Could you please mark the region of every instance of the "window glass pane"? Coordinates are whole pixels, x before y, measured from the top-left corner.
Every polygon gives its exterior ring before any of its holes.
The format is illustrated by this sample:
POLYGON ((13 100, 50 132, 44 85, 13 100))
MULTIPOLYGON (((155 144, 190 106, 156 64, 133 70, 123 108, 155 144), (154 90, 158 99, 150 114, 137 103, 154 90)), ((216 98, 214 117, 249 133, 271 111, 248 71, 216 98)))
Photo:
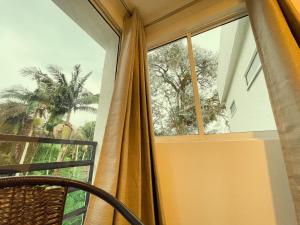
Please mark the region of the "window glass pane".
MULTIPOLYGON (((108 75, 114 78, 114 70, 116 63, 116 55, 119 38, 88 1, 74 0, 70 1, 11 0, 7 1, 0 1, 0 65, 1 69, 0 82, 0 133, 18 135, 51 137, 65 139, 93 140, 95 127, 97 123, 99 101, 103 95, 101 85, 102 81, 107 74, 105 70, 110 71, 108 75)), ((105 86, 113 86, 113 81, 107 81, 105 86)), ((106 106, 101 104, 101 110, 109 107, 109 101, 106 106)), ((108 95, 104 97, 110 99, 108 95)))
POLYGON ((275 130, 276 128, 263 72, 260 68, 260 60, 258 54, 254 55, 256 51, 256 46, 248 16, 192 37, 193 50, 196 66, 196 70, 203 117, 204 128, 206 134, 236 132, 252 131, 275 130))
POLYGON ((198 134, 198 129, 195 108, 193 90, 191 76, 191 72, 188 58, 187 43, 186 39, 182 39, 161 47, 149 52, 148 55, 151 92, 154 127, 155 135, 175 135, 198 134))

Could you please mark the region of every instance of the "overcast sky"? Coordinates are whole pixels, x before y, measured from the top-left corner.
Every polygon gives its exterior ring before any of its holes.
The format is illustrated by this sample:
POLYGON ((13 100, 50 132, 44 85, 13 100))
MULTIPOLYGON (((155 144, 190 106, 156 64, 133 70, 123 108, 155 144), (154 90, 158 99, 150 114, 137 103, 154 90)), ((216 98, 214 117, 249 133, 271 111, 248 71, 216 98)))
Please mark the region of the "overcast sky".
POLYGON ((192 41, 193 45, 198 46, 199 46, 202 48, 213 51, 214 53, 218 53, 219 51, 220 45, 220 41, 222 26, 215 28, 203 33, 197 35, 193 37, 192 36, 192 41))
MULTIPOLYGON (((88 35, 60 9, 51 0, 0 0, 0 91, 15 85, 21 85, 29 89, 33 90, 35 87, 30 79, 22 77, 20 70, 25 67, 35 66, 45 71, 45 67, 50 64, 57 65, 62 68, 65 74, 70 74, 72 67, 76 64, 81 64, 84 73, 93 71, 92 75, 86 83, 86 87, 94 93, 99 93, 101 84, 102 72, 105 55, 105 50, 88 35)), ((87 121, 96 120, 96 115, 85 113, 77 113, 71 117, 71 122, 77 127, 87 121)))

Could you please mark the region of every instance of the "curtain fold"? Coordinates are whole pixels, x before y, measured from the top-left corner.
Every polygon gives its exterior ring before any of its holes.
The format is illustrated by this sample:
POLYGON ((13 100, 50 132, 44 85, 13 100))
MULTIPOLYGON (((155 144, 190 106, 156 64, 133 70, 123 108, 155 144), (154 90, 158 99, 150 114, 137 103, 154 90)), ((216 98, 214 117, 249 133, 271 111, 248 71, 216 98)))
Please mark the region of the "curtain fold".
POLYGON ((280 6, 292 32, 297 42, 299 47, 300 47, 300 8, 296 8, 296 7, 300 7, 300 1, 296 4, 296 0, 279 0, 278 2, 280 6))
POLYGON ((295 207, 298 223, 300 225, 300 51, 296 39, 291 31, 296 24, 289 25, 277 1, 275 0, 246 0, 246 5, 248 10, 251 23, 262 63, 267 85, 272 106, 280 138, 289 181, 295 207))
MULTIPOLYGON (((114 92, 102 147, 99 165, 97 170, 94 184, 99 187, 110 193, 121 201, 147 225, 151 225, 158 224, 158 210, 156 198, 154 163, 152 151, 154 147, 149 94, 146 75, 147 70, 146 65, 146 59, 145 37, 143 25, 137 11, 134 11, 132 16, 125 20, 124 32, 122 37, 121 50, 119 58, 119 63, 114 92)), ((128 224, 121 215, 115 212, 112 208, 102 201, 91 196, 85 223, 87 225, 123 225, 128 224)))

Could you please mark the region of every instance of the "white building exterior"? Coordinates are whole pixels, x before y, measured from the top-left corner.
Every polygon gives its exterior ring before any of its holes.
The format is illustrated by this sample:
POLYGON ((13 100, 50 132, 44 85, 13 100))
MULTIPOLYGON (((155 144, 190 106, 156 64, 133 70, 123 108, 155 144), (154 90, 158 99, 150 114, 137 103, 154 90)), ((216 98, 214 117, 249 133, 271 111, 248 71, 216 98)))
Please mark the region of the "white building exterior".
POLYGON ((264 76, 256 49, 256 46, 248 17, 244 18, 228 24, 222 27, 220 42, 219 61, 217 83, 217 87, 219 95, 220 101, 226 104, 226 107, 229 112, 229 123, 231 132, 257 131, 272 130, 276 130, 276 127, 271 106, 264 76))

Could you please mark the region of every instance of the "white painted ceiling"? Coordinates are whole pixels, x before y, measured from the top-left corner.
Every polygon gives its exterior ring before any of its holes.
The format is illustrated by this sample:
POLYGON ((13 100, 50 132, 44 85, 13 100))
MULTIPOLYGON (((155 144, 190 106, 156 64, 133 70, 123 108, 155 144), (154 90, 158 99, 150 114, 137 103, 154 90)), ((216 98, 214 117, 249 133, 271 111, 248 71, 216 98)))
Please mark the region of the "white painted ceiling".
POLYGON ((121 0, 131 11, 134 7, 138 9, 140 13, 145 25, 151 24, 151 23, 179 10, 192 4, 198 0, 121 0))

